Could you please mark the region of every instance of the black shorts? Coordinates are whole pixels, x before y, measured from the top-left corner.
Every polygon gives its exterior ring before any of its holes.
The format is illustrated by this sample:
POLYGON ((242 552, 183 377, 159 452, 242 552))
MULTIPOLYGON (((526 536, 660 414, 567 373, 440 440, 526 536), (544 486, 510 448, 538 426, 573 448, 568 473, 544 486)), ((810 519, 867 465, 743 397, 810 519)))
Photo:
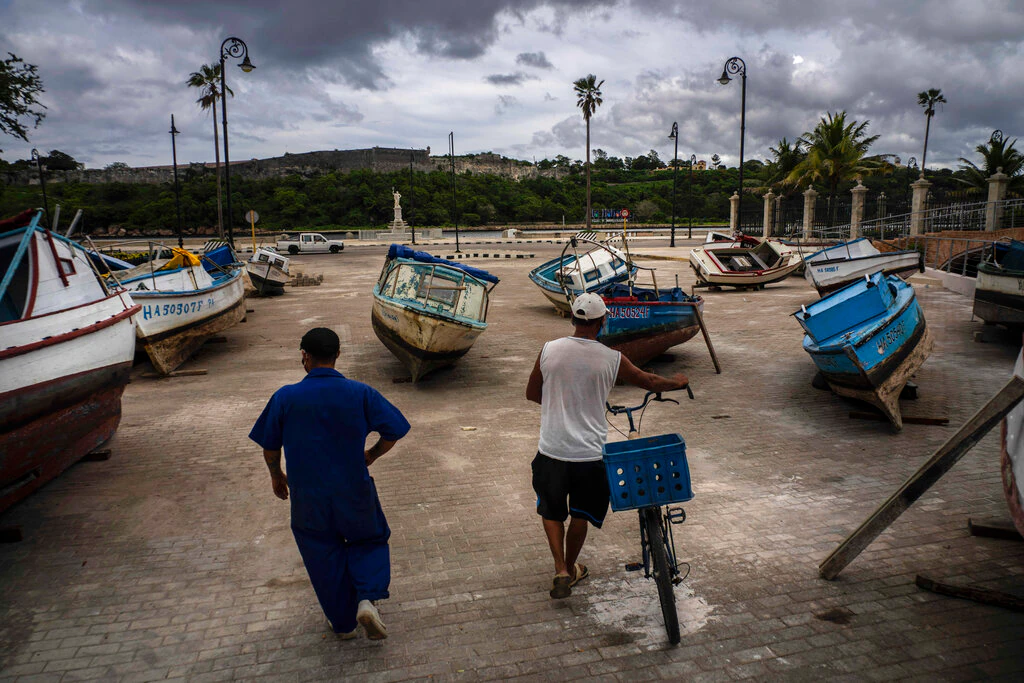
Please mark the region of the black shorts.
POLYGON ((570 462, 555 459, 538 452, 532 464, 532 483, 537 496, 537 511, 545 519, 564 522, 570 514, 575 518, 585 519, 598 529, 602 526, 609 507, 610 495, 605 466, 602 461, 570 462))

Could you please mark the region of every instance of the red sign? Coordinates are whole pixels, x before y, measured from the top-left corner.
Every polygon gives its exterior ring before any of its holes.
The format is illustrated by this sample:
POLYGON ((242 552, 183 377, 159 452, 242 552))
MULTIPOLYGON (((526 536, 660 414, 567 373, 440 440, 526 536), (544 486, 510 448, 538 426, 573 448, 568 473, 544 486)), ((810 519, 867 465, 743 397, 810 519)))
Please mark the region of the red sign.
POLYGON ((630 214, 629 210, 625 208, 621 210, 621 216, 624 218, 628 218, 630 214))

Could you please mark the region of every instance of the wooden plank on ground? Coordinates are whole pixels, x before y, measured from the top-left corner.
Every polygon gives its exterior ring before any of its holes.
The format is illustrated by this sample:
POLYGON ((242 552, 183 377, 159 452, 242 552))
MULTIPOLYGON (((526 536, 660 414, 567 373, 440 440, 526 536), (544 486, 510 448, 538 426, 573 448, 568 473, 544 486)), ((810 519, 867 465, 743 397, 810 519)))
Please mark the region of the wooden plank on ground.
POLYGON ((1024 539, 1016 528, 1012 522, 999 520, 976 520, 969 518, 968 523, 969 532, 973 536, 992 538, 1007 540, 1024 541, 1024 539))
POLYGON ((900 488, 834 550, 819 566, 819 576, 832 580, 880 534, 950 469, 966 453, 1013 409, 1024 397, 1024 379, 1014 376, 1009 382, 932 455, 900 488))
POLYGON ((99 449, 90 452, 81 458, 81 462, 97 462, 109 460, 112 454, 112 449, 99 449))
POLYGON ((921 588, 936 593, 1000 607, 1019 612, 1024 612, 1024 598, 1011 594, 984 588, 943 583, 917 574, 915 581, 916 585, 921 588))
MULTIPOLYGON (((903 416, 902 420, 904 424, 936 425, 941 426, 949 424, 949 418, 934 418, 907 416, 903 416)), ((871 420, 875 421, 888 422, 888 418, 880 412, 864 411, 849 411, 849 419, 871 420)))
POLYGON ((142 377, 147 378, 155 378, 159 379, 192 376, 200 376, 209 374, 207 369, 195 369, 193 370, 183 370, 173 371, 165 376, 155 372, 146 372, 142 373, 142 377))

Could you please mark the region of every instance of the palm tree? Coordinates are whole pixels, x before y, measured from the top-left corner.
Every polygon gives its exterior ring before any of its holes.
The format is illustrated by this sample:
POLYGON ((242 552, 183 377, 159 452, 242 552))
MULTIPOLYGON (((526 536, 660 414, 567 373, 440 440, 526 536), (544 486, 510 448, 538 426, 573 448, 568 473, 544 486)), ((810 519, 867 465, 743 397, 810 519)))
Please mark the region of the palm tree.
POLYGON ((923 178, 926 162, 928 141, 930 125, 930 121, 935 113, 935 105, 947 102, 940 89, 931 88, 929 90, 918 93, 917 98, 918 105, 925 108, 926 124, 926 132, 924 140, 924 146, 921 164, 921 174, 923 178))
POLYGON ((965 178, 956 178, 960 182, 969 186, 971 193, 983 193, 987 192, 989 177, 1001 169, 1004 174, 1010 177, 1011 188, 1017 189, 1024 175, 1024 155, 1014 148, 1016 139, 1008 142, 1000 137, 993 137, 985 144, 978 145, 975 149, 982 157, 981 168, 962 156, 959 160, 961 164, 959 169, 964 172, 965 178))
POLYGON ((603 103, 601 90, 604 80, 597 82, 594 73, 589 75, 574 82, 574 90, 577 97, 577 105, 582 111, 586 126, 586 214, 585 223, 587 231, 591 229, 591 185, 590 152, 590 120, 597 108, 603 103))
MULTIPOLYGON (((217 100, 222 96, 219 89, 221 73, 221 65, 217 63, 212 65, 202 65, 199 71, 191 74, 186 84, 190 87, 200 88, 201 95, 196 101, 203 111, 212 110, 215 147, 215 156, 217 179, 217 205, 218 235, 220 239, 224 240, 222 202, 221 177, 221 168, 219 150, 219 141, 217 123, 217 100)), ((226 92, 233 97, 233 91, 226 87, 226 92)))
POLYGON ((803 141, 799 139, 792 143, 784 137, 778 142, 776 147, 770 147, 769 150, 774 158, 768 163, 768 183, 771 187, 776 188, 785 183, 787 177, 806 156, 803 141))
POLYGON ((888 165, 883 155, 867 156, 867 151, 880 136, 866 136, 866 130, 870 121, 860 123, 856 121, 846 122, 846 112, 842 111, 822 117, 814 130, 806 133, 797 141, 797 145, 806 148, 806 156, 793 169, 785 180, 786 184, 801 186, 820 182, 828 187, 830 202, 833 206, 838 186, 843 182, 851 180, 859 176, 875 174, 884 171, 888 165))

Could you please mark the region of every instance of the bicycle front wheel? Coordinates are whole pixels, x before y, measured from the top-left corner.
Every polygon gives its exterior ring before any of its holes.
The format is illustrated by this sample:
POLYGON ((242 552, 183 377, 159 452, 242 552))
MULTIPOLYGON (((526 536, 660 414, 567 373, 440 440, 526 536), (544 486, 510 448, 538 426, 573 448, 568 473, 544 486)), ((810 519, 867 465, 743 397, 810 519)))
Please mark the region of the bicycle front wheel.
POLYGON ((658 590, 659 598, 667 635, 671 644, 677 644, 681 641, 678 618, 675 603, 668 549, 662 521, 661 508, 652 506, 645 508, 643 518, 653 566, 653 574, 658 590))

